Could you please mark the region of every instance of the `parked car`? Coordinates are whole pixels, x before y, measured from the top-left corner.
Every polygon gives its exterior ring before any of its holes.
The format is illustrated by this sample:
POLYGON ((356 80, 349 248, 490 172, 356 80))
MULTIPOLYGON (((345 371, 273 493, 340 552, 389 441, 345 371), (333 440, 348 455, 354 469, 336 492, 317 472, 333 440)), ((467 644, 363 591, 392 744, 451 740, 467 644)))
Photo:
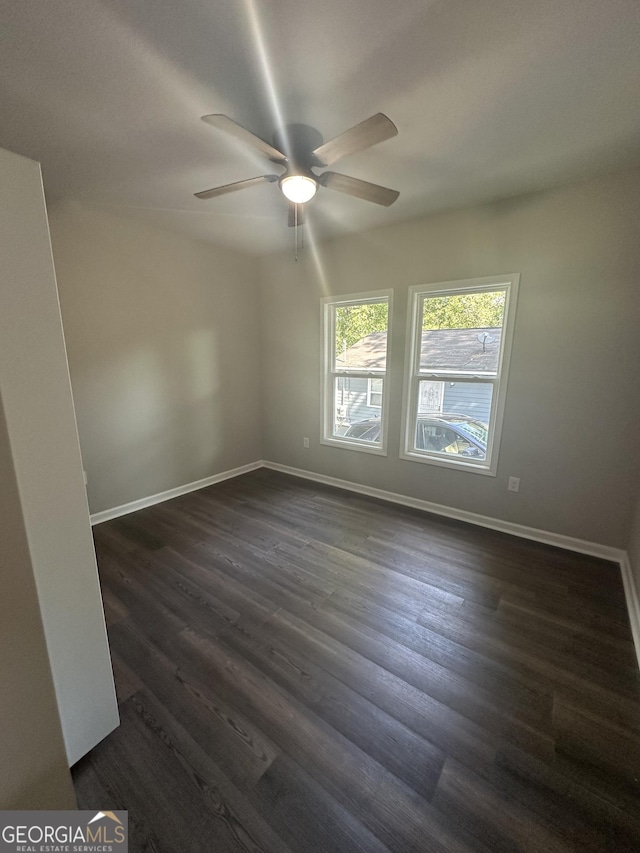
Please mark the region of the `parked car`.
MULTIPOLYGON (((463 414, 452 413, 435 415, 420 415, 417 420, 414 449, 438 453, 453 454, 478 459, 485 459, 487 442, 488 428, 486 424, 463 414)), ((363 441, 380 442, 381 424, 379 417, 353 423, 344 433, 345 437, 355 438, 363 441)))

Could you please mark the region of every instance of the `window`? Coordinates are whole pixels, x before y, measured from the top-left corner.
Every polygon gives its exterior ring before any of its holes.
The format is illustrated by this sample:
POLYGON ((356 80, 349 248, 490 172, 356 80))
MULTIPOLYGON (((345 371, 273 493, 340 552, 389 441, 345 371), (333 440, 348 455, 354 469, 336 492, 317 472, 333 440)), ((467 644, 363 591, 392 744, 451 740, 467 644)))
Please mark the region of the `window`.
POLYGON ((437 382, 425 381, 420 383, 419 392, 418 409, 418 413, 422 414, 434 412, 442 412, 443 408, 444 392, 444 382, 437 382))
POLYGON ((368 378, 367 397, 367 406, 373 408, 382 408, 383 379, 379 378, 368 378))
POLYGON ((411 312, 408 340, 402 458, 495 475, 504 404, 518 281, 518 275, 512 275, 410 288, 411 312))
POLYGON ((387 406, 386 379, 391 291, 324 299, 322 316, 324 348, 323 369, 323 415, 322 442, 372 453, 386 454, 386 434, 387 406))

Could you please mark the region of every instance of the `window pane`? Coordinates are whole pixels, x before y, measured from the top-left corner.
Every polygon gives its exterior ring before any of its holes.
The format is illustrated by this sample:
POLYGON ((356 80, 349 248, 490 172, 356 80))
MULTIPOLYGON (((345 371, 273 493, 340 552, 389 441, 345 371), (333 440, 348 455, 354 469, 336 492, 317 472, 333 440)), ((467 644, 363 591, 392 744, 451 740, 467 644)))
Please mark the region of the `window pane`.
POLYGON ((383 393, 383 379, 372 380, 380 384, 378 393, 370 396, 379 397, 380 406, 372 406, 369 401, 368 388, 369 379, 357 377, 343 376, 335 378, 334 387, 333 428, 333 436, 342 436, 370 442, 374 444, 379 444, 381 440, 381 424, 380 415, 383 393))
POLYGON ((383 380, 382 378, 368 379, 368 405, 373 408, 380 409, 382 406, 383 380))
POLYGON ((384 301, 357 305, 335 306, 335 369, 372 370, 386 370, 388 314, 388 303, 384 301))
POLYGON ((421 330, 420 371, 447 371, 463 373, 496 375, 498 370, 506 294, 504 290, 454 295, 447 296, 424 297, 422 301, 421 330))
POLYGON ((422 380, 419 383, 418 414, 435 413, 443 412, 445 382, 422 380))
MULTIPOLYGON (((487 383, 454 382, 456 383, 441 383, 443 387, 443 412, 422 412, 418 408, 413 450, 446 455, 456 455, 466 459, 484 460, 486 456, 487 439, 493 391, 493 384, 487 383)), ((418 384, 418 407, 425 394, 424 385, 428 385, 427 381, 421 380, 418 384)))

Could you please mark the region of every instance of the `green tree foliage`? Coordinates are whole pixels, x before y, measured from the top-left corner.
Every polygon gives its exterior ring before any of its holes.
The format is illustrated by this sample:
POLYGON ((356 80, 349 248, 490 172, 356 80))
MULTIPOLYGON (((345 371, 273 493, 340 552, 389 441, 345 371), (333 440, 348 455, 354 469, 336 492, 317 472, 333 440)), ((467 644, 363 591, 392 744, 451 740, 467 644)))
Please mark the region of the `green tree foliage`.
MULTIPOLYGON (((498 327, 502 325, 505 301, 505 291, 462 294, 424 298, 423 307, 423 330, 478 328, 487 328, 498 327)), ((384 303, 368 303, 368 304, 337 307, 335 313, 336 334, 335 336, 337 355, 373 332, 387 331, 388 317, 388 305, 384 303)))
POLYGON ((491 292, 432 297, 424 298, 422 330, 478 328, 498 327, 502 325, 505 301, 505 295, 504 291, 491 292))
POLYGON ((341 354, 344 347, 348 348, 372 332, 387 331, 388 317, 388 303, 370 303, 368 304, 337 307, 335 313, 336 333, 335 337, 337 354, 341 354))

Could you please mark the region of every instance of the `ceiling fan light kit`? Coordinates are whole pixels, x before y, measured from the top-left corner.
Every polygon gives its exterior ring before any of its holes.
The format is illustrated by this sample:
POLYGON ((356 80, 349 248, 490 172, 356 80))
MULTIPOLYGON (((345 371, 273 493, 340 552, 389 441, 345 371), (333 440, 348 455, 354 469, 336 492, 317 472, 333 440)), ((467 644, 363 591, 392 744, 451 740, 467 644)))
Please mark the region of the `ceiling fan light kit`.
POLYGON ((288 125, 275 134, 276 147, 257 136, 225 115, 217 114, 203 116, 202 120, 256 149, 273 163, 285 168, 286 172, 280 176, 272 174, 263 175, 196 193, 196 198, 207 199, 267 182, 277 183, 284 196, 295 206, 294 217, 289 216, 289 224, 299 225, 304 216, 299 217, 297 208, 311 200, 320 186, 347 194, 384 206, 389 206, 398 198, 399 192, 365 181, 330 171, 317 175, 310 170, 331 165, 339 159, 364 150, 396 135, 398 131, 392 121, 382 113, 378 113, 346 131, 333 139, 320 145, 316 144, 321 138, 317 131, 304 125, 288 125))
POLYGON ((317 191, 318 183, 316 179, 312 176, 300 174, 285 174, 279 181, 280 188, 285 197, 291 202, 298 204, 302 204, 311 200, 317 191))

